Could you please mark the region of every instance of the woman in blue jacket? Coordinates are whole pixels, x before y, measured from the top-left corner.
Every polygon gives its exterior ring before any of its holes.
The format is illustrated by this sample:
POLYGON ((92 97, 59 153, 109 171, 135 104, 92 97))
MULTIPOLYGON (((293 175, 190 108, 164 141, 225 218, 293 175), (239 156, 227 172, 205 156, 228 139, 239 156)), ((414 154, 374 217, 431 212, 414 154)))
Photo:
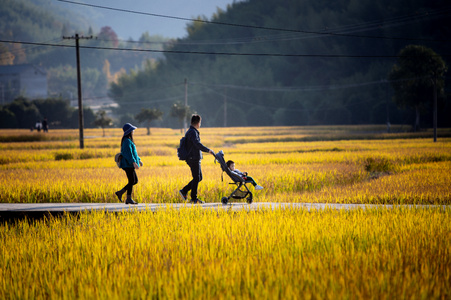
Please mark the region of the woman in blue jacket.
POLYGON ((137 185, 138 181, 137 175, 135 170, 143 165, 137 152, 136 147, 133 140, 133 134, 136 127, 129 123, 126 123, 123 127, 124 134, 121 141, 121 150, 122 158, 120 162, 120 167, 125 171, 128 181, 127 185, 119 191, 115 192, 116 195, 122 203, 122 195, 127 191, 127 198, 125 204, 139 204, 131 198, 133 187, 133 185, 137 185))

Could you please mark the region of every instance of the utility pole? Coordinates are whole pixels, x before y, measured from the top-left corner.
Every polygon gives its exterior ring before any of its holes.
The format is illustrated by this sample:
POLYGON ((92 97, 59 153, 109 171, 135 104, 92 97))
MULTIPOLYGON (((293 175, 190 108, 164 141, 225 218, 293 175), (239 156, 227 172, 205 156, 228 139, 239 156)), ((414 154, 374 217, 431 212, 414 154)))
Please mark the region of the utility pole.
MULTIPOLYGON (((187 78, 184 79, 185 95, 185 108, 186 110, 188 106, 188 102, 187 85, 187 78)), ((187 126, 187 117, 189 116, 185 116, 184 121, 184 132, 186 132, 187 126)))
POLYGON ((79 40, 82 39, 90 39, 94 38, 92 36, 88 37, 80 37, 78 34, 74 34, 76 35, 72 37, 63 37, 63 39, 75 39, 76 47, 76 52, 77 72, 77 76, 78 98, 79 120, 79 133, 80 145, 80 149, 84 149, 84 142, 83 131, 84 127, 83 114, 82 93, 81 84, 81 76, 80 61, 79 44, 79 40))

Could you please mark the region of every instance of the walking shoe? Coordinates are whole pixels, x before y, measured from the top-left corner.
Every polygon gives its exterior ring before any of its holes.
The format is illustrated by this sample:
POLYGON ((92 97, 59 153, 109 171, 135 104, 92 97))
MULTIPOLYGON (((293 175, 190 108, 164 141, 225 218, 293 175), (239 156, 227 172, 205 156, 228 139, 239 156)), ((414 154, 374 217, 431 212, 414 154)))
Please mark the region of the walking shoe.
POLYGON ((257 190, 261 190, 264 188, 262 186, 258 185, 256 185, 255 188, 257 190))
POLYGON ((131 199, 127 199, 125 203, 126 204, 138 204, 138 203, 131 199))
POLYGON ((182 192, 184 191, 180 190, 179 189, 179 193, 183 200, 184 201, 188 200, 187 199, 187 195, 182 192))
POLYGON ((205 204, 205 202, 199 199, 192 199, 190 202, 193 204, 205 204))
POLYGON ((118 192, 115 192, 115 194, 120 202, 123 202, 122 197, 123 193, 119 192, 121 191, 116 191, 118 192))

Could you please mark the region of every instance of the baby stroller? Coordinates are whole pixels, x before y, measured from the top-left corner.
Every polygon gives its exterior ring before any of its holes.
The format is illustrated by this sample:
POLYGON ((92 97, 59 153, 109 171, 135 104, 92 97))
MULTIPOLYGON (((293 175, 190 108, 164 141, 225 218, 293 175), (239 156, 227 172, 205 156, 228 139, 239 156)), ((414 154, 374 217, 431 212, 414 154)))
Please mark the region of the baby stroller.
POLYGON ((231 193, 229 197, 224 197, 220 200, 224 205, 228 203, 229 199, 233 198, 234 199, 242 199, 246 198, 247 203, 250 204, 253 202, 253 197, 252 193, 246 185, 248 183, 251 181, 246 181, 245 179, 238 175, 232 172, 228 167, 225 161, 223 152, 222 150, 215 154, 215 163, 217 160, 221 166, 222 171, 227 173, 227 174, 234 182, 229 184, 234 184, 238 187, 231 193))

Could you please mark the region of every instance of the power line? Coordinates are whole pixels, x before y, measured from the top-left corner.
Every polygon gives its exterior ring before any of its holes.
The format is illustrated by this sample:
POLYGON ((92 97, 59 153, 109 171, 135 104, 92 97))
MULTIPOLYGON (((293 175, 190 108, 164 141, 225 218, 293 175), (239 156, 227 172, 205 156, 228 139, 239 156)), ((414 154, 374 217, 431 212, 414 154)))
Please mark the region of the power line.
MULTIPOLYGON (((294 33, 284 33, 286 34, 252 36, 220 39, 212 39, 189 41, 178 40, 176 45, 235 45, 240 44, 261 43, 279 41, 288 41, 306 39, 319 37, 318 35, 294 33)), ((414 19, 405 19, 407 20, 393 21, 386 22, 385 20, 381 21, 366 22, 359 24, 348 25, 331 29, 328 28, 329 32, 340 33, 349 33, 366 31, 404 25, 418 21, 414 19)), ((148 41, 118 40, 127 43, 164 45, 174 44, 174 41, 164 41, 156 42, 148 41)), ((102 39, 105 41, 112 41, 107 39, 102 39)), ((414 17, 418 19, 418 16, 414 17)))
MULTIPOLYGON (((137 101, 130 101, 122 102, 118 101, 113 97, 111 97, 115 102, 121 105, 136 104, 151 104, 163 102, 168 102, 176 100, 179 100, 184 98, 184 94, 179 95, 181 96, 176 96, 165 98, 149 100, 137 101)), ((189 93, 188 95, 191 97, 198 96, 206 94, 206 92, 199 92, 197 93, 189 93)), ((133 93, 128 94, 127 92, 126 96, 128 97, 133 96, 133 93)), ((142 95, 142 92, 134 92, 137 94, 142 95)), ((123 97, 118 97, 118 99, 122 98, 123 97)))
MULTIPOLYGON (((80 46, 80 48, 85 49, 105 50, 120 51, 148 52, 155 53, 178 54, 210 55, 239 56, 251 56, 274 57, 305 57, 328 58, 397 58, 401 55, 352 55, 330 54, 294 54, 272 53, 249 53, 227 52, 219 52, 197 51, 166 50, 144 49, 122 48, 103 47, 93 46, 80 46)), ((76 46, 69 45, 55 44, 31 42, 20 41, 0 40, 0 42, 11 43, 15 43, 31 45, 35 45, 55 47, 66 47, 73 48, 76 46)), ((451 54, 446 54, 438 55, 439 54, 433 56, 447 57, 451 56, 451 54)), ((414 56, 417 57, 424 57, 422 56, 414 56)))
MULTIPOLYGON (((27 52, 34 49, 38 48, 41 45, 36 45, 25 48, 15 49, 13 49, 8 52, 14 55, 20 54, 20 52, 27 52)), ((43 42, 45 43, 56 42, 61 40, 61 38, 53 38, 53 39, 43 42)))
POLYGON ((320 91, 335 90, 339 89, 352 88, 373 85, 380 84, 388 81, 384 81, 378 80, 377 81, 363 82, 359 83, 347 84, 335 85, 313 86, 303 86, 299 87, 295 86, 289 87, 256 87, 233 85, 217 84, 211 85, 213 84, 208 84, 193 82, 191 84, 202 86, 210 87, 225 88, 254 91, 269 92, 297 92, 320 91))
MULTIPOLYGON (((189 41, 178 40, 176 45, 235 45, 240 44, 261 43, 279 41, 288 41, 315 38, 319 35, 292 33, 285 34, 254 36, 219 39, 213 39, 189 41)), ((401 16, 388 19, 378 20, 355 24, 336 27, 332 29, 328 28, 330 32, 339 33, 343 34, 348 33, 360 32, 405 25, 417 22, 420 16, 417 14, 413 15, 401 16)), ((172 41, 155 42, 135 41, 131 41, 119 40, 123 42, 143 44, 162 44, 166 45, 175 43, 172 41)), ((430 17, 438 14, 442 14, 446 11, 451 12, 451 8, 449 9, 441 10, 438 12, 428 12, 425 16, 430 17)))
POLYGON ((414 80, 419 79, 430 78, 430 76, 425 76, 419 77, 406 78, 394 80, 388 80, 386 79, 346 84, 325 85, 321 86, 296 86, 274 87, 256 87, 239 85, 223 84, 211 84, 200 82, 189 82, 193 85, 203 86, 209 89, 214 88, 225 89, 223 88, 231 89, 252 91, 263 92, 307 92, 336 90, 340 89, 355 88, 366 86, 384 84, 414 80))
MULTIPOLYGON (((221 84, 213 84, 194 82, 190 81, 189 84, 191 85, 204 87, 213 92, 220 94, 214 89, 231 89, 264 92, 313 92, 317 91, 321 92, 325 91, 352 88, 356 88, 365 86, 385 84, 405 81, 422 78, 428 78, 428 76, 423 77, 392 80, 379 80, 364 82, 349 84, 334 85, 314 86, 302 86, 280 87, 255 87, 239 85, 221 84)), ((143 91, 133 91, 135 92, 125 94, 127 97, 142 96, 143 91)), ((155 100, 155 102, 167 101, 181 98, 179 96, 168 98, 155 100)), ((191 96, 196 96, 205 94, 203 91, 202 93, 188 94, 191 96)), ((126 102, 129 103, 147 103, 150 101, 139 101, 137 102, 126 102)), ((183 86, 183 83, 179 84, 175 84, 171 87, 183 86)), ((110 98, 114 99, 112 94, 110 98)), ((221 94, 219 95, 223 96, 225 95, 221 94)), ((121 98, 121 96, 116 98, 121 98)))
MULTIPOLYGON (((275 111, 279 109, 289 109, 290 111, 305 112, 315 112, 319 110, 324 111, 336 110, 337 108, 336 107, 322 108, 305 109, 301 109, 282 107, 278 107, 266 105, 259 104, 254 102, 254 103, 247 101, 241 100, 233 97, 229 97, 227 94, 227 98, 229 102, 230 101, 237 103, 248 105, 256 106, 268 109, 271 109, 275 111)), ((349 104, 341 106, 347 108, 353 106, 362 104, 375 101, 373 100, 375 99, 370 99, 362 101, 355 103, 354 103, 349 104)), ((223 97, 226 96, 222 93, 216 91, 207 87, 211 92, 223 97)), ((223 100, 219 100, 217 101, 221 101, 223 100)))
MULTIPOLYGON (((450 42, 450 40, 425 39, 417 38, 394 37, 382 36, 373 36, 363 35, 347 34, 343 33, 312 31, 293 29, 260 26, 240 24, 222 22, 188 18, 159 14, 136 11, 133 10, 116 8, 105 6, 90 4, 66 0, 56 0, 58 1, 72 4, 85 6, 128 13, 137 14, 141 15, 172 19, 195 22, 205 23, 210 24, 249 28, 276 31, 294 32, 299 33, 314 34, 326 36, 334 36, 347 37, 358 38, 381 39, 397 40, 412 41, 419 41, 450 42)), ((438 12, 443 14, 447 9, 438 12)))
MULTIPOLYGON (((333 28, 334 29, 328 28, 329 32, 340 33, 350 33, 374 30, 379 29, 405 25, 417 22, 424 16, 429 18, 451 12, 451 8, 445 8, 438 11, 429 11, 426 13, 400 16, 384 19, 375 20, 366 22, 341 26, 333 28)), ((292 33, 283 33, 285 34, 253 36, 218 39, 212 39, 189 41, 177 40, 177 45, 198 45, 202 46, 207 45, 234 45, 256 43, 261 43, 279 41, 288 41, 315 38, 319 35, 292 33)), ((169 45, 174 44, 174 40, 156 42, 151 41, 118 40, 127 43, 145 44, 164 45, 169 45)), ((109 39, 100 39, 104 41, 112 41, 109 39)))

